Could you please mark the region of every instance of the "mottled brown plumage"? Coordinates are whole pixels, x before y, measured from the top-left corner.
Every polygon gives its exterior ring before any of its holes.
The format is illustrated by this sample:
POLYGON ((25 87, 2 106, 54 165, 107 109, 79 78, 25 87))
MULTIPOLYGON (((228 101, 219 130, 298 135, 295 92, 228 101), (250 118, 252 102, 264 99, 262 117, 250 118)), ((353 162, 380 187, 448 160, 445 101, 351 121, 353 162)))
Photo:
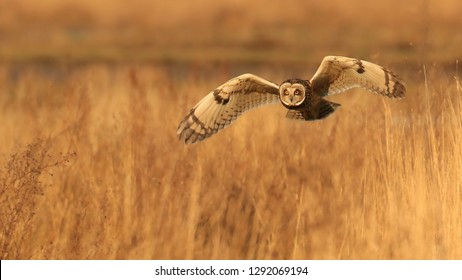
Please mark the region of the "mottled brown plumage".
POLYGON ((287 118, 302 120, 317 120, 322 119, 333 113, 341 105, 323 99, 323 97, 342 92, 352 88, 360 87, 375 93, 392 98, 400 98, 404 96, 406 90, 402 81, 392 72, 378 65, 358 59, 338 56, 327 56, 323 60, 317 71, 311 80, 295 79, 289 79, 278 85, 252 74, 243 74, 228 81, 211 92, 195 105, 181 122, 177 131, 178 137, 186 143, 193 143, 203 140, 229 125, 241 114, 251 109, 267 104, 275 103, 279 101, 288 109, 287 118))

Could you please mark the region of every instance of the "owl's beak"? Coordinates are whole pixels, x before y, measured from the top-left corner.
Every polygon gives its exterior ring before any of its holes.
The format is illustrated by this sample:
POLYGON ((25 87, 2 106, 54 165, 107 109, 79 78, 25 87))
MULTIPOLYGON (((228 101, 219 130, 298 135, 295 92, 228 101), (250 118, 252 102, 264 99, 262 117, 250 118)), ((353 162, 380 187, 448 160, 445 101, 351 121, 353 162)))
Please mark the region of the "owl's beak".
POLYGON ((289 97, 291 102, 293 102, 293 100, 294 96, 292 95, 289 97))

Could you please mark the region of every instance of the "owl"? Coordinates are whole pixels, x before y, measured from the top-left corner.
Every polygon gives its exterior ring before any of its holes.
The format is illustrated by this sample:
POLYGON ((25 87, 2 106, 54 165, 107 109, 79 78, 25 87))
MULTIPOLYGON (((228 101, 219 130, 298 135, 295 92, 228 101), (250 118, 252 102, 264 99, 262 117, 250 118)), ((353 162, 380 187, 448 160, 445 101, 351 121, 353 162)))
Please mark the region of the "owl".
POLYGON ((244 74, 231 79, 208 94, 193 107, 180 123, 177 132, 178 138, 188 144, 206 139, 229 125, 241 114, 251 109, 267 104, 280 102, 288 110, 286 117, 290 119, 309 121, 319 120, 325 118, 334 112, 341 104, 328 101, 324 97, 343 92, 353 88, 361 87, 372 92, 392 98, 402 98, 406 91, 405 85, 397 75, 383 67, 370 62, 353 58, 338 56, 327 56, 322 61, 318 69, 311 80, 307 80, 294 78, 286 80, 279 85, 252 74, 244 74))

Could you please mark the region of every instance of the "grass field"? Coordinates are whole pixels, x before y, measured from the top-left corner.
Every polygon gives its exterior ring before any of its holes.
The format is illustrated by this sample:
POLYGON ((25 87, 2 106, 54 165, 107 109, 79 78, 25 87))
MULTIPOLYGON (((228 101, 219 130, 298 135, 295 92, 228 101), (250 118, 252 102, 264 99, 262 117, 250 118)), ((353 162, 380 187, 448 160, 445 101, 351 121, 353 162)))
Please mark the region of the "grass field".
POLYGON ((456 0, 365 3, 361 1, 286 1, 269 5, 264 1, 224 1, 218 6, 213 1, 183 2, 172 7, 164 1, 134 1, 129 7, 109 1, 2 1, 0 6, 0 259, 462 259, 462 89, 459 79, 462 39, 461 2, 456 0), (343 105, 335 114, 320 122, 295 122, 285 118, 285 108, 273 105, 246 113, 228 128, 204 142, 188 146, 177 140, 176 129, 182 118, 201 97, 228 79, 244 72, 251 72, 278 83, 290 77, 311 78, 323 56, 332 54, 356 57, 384 65, 400 75, 407 84, 407 97, 394 101, 359 89, 328 98, 343 105))

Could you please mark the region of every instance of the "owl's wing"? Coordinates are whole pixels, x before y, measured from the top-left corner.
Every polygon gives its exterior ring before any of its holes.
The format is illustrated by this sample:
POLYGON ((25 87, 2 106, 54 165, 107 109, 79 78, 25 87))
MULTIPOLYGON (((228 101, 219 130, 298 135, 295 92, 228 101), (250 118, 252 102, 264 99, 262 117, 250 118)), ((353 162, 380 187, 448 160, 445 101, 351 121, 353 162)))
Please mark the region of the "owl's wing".
POLYGON ((375 93, 380 94, 392 98, 398 98, 403 97, 406 91, 404 84, 396 74, 376 64, 358 59, 339 56, 328 56, 323 59, 317 71, 311 80, 312 91, 319 96, 326 96, 338 93, 357 87, 363 88, 375 93))
POLYGON ((244 112, 263 105, 279 102, 279 89, 278 85, 252 74, 243 74, 228 81, 207 95, 193 107, 180 123, 177 132, 178 138, 188 144, 203 140, 229 125, 240 115, 244 112))

